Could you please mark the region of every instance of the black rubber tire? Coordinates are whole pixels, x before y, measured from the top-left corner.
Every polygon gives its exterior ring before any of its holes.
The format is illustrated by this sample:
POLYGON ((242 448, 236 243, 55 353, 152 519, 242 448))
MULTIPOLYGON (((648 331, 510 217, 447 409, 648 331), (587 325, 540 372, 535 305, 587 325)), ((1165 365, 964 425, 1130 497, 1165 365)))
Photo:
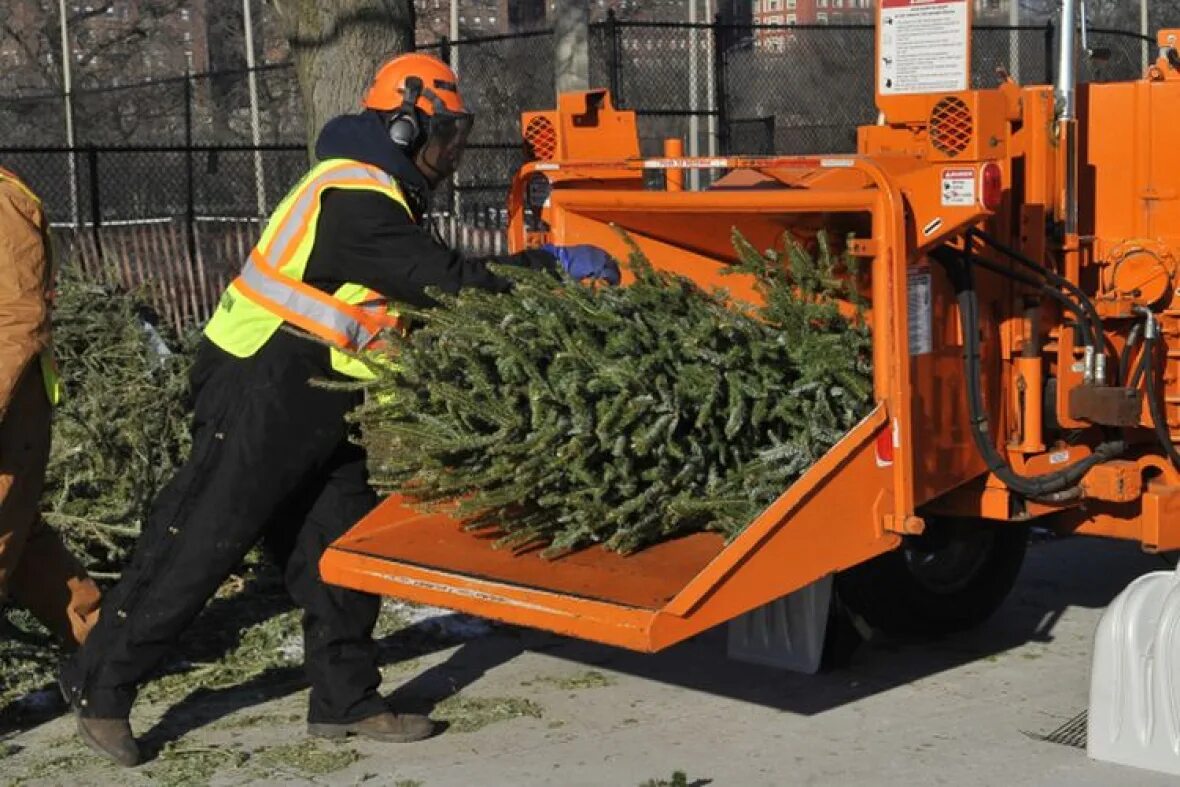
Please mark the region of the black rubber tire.
POLYGON ((929 520, 925 535, 905 538, 901 547, 836 575, 836 590, 843 604, 874 628, 891 635, 936 636, 969 629, 982 623, 1000 606, 1015 583, 1026 552, 1029 528, 1025 525, 967 520, 929 520))

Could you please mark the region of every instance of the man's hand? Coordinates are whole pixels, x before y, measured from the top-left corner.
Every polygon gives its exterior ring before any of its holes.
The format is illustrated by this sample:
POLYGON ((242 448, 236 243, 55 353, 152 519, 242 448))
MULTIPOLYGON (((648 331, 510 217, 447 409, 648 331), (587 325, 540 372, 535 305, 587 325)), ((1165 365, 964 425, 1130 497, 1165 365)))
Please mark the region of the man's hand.
POLYGON ((599 279, 616 286, 620 281, 620 273, 618 265, 605 251, 593 245, 585 244, 566 246, 556 246, 549 243, 539 247, 553 255, 568 274, 576 280, 599 279))

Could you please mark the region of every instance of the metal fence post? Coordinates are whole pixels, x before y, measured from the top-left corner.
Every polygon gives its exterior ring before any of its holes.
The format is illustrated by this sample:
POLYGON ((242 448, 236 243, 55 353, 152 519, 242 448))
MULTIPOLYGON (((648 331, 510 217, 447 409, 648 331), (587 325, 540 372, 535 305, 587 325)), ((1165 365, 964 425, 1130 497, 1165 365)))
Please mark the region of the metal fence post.
POLYGON ((610 8, 607 13, 605 29, 607 38, 607 53, 608 61, 607 65, 609 86, 613 103, 615 107, 623 106, 620 83, 619 34, 616 15, 614 9, 610 8))
POLYGON ((714 73, 713 77, 716 114, 718 150, 721 155, 727 155, 730 151, 729 116, 727 105, 726 75, 727 75, 726 61, 728 49, 728 36, 722 24, 722 16, 719 12, 714 18, 713 29, 713 42, 714 52, 713 63, 714 73))
MULTIPOLYGON (((72 223, 72 232, 79 233, 83 230, 83 225, 81 215, 82 185, 79 178, 80 158, 80 149, 75 141, 69 145, 66 152, 69 183, 71 210, 70 218, 72 223)), ((93 189, 93 182, 90 187, 93 189)))
POLYGON ((1044 32, 1045 60, 1045 79, 1044 84, 1053 85, 1055 80, 1054 71, 1054 29, 1052 21, 1050 19, 1046 24, 1044 32))
POLYGON ((450 38, 444 35, 439 40, 439 58, 449 65, 451 64, 451 45, 450 38))
POLYGON ((186 242, 191 264, 195 265, 196 257, 195 224, 195 189, 193 139, 193 95, 192 74, 186 71, 184 82, 184 109, 186 192, 186 242))
MULTIPOLYGON (((102 220, 101 209, 101 193, 98 168, 98 153, 96 147, 92 144, 87 147, 87 163, 89 183, 90 215, 91 232, 97 260, 101 263, 104 257, 102 247, 100 228, 102 220)), ((71 150, 71 157, 75 155, 75 151, 71 150)))

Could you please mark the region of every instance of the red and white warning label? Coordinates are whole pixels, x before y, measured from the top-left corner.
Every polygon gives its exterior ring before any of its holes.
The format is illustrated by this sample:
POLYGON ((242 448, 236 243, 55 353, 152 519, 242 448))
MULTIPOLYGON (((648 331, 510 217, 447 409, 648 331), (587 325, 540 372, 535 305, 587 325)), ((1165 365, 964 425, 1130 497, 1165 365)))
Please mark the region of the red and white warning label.
POLYGON ((915 94, 965 90, 969 88, 970 14, 968 0, 881 0, 877 67, 880 95, 915 94))
POLYGON ((969 207, 976 204, 976 172, 970 168, 955 168, 953 169, 943 169, 941 179, 941 205, 949 207, 969 207))

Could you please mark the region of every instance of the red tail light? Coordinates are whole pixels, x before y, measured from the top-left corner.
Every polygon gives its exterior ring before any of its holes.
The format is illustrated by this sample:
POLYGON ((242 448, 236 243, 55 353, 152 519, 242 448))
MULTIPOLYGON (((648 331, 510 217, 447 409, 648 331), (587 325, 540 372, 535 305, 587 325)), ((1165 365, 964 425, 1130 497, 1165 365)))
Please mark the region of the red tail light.
POLYGON ((878 434, 875 445, 875 453, 876 463, 878 467, 884 467, 892 465, 894 460, 894 449, 893 432, 891 428, 887 428, 878 434))
POLYGON ((1001 205, 1003 186, 1001 169, 998 164, 993 162, 985 164, 981 173, 981 203, 987 210, 995 212, 1001 205))

